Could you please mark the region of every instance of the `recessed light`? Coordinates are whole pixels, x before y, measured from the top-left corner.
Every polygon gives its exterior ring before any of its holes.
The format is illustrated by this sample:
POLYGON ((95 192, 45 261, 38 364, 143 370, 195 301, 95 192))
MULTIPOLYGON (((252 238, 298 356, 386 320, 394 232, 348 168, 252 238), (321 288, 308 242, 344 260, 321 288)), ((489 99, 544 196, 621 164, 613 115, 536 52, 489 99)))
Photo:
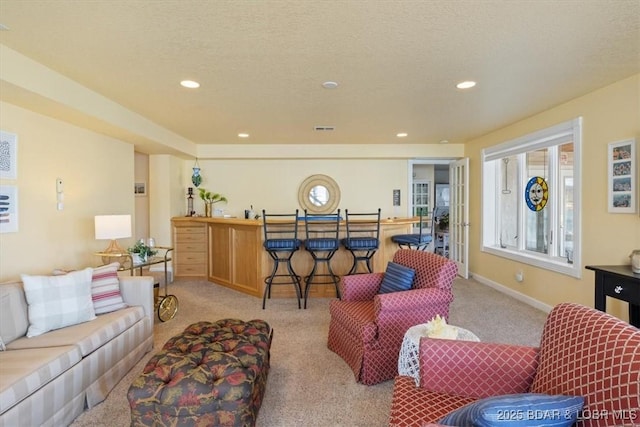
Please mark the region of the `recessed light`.
POLYGON ((334 89, 338 87, 338 83, 333 81, 327 81, 321 84, 326 89, 334 89))
POLYGON ((438 142, 441 144, 445 144, 449 143, 449 141, 445 139, 441 140, 438 142))
POLYGON ((397 133, 396 136, 400 138, 403 138, 408 136, 408 134, 403 132, 401 133, 397 133))
POLYGON ((464 81, 459 83, 455 86, 459 89, 468 89, 473 87, 477 84, 476 83, 475 81, 464 81))
POLYGON ((250 135, 247 133, 239 133, 238 136, 240 138, 248 138, 250 135))
POLYGON ((200 86, 200 84, 198 82, 190 80, 184 80, 179 83, 184 87, 193 89, 201 87, 200 86))

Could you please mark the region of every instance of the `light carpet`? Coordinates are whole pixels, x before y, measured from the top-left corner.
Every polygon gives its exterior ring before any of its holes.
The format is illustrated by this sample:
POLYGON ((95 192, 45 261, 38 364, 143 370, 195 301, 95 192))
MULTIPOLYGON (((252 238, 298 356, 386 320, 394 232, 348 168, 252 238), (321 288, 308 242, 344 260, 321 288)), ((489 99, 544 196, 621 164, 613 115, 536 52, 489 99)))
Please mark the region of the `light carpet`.
MULTIPOLYGON (((392 380, 373 386, 366 386, 356 383, 352 371, 342 359, 327 348, 330 298, 314 298, 309 300, 307 309, 298 309, 294 299, 268 299, 266 310, 261 309, 262 300, 204 281, 178 280, 169 286, 169 293, 175 294, 179 300, 179 310, 174 319, 161 324, 157 319, 154 328, 154 349, 135 366, 112 391, 104 402, 85 412, 73 422, 72 427, 125 426, 130 425, 130 412, 126 395, 130 384, 141 371, 149 359, 170 337, 179 333, 189 324, 203 320, 213 321, 221 318, 264 319, 273 327, 274 335, 271 350, 271 363, 266 392, 257 422, 258 427, 329 426, 361 427, 386 426, 388 422, 393 384, 392 380)), ((471 330, 483 341, 538 346, 546 313, 475 281, 458 278, 454 284, 455 299, 451 306, 449 323, 471 330)))

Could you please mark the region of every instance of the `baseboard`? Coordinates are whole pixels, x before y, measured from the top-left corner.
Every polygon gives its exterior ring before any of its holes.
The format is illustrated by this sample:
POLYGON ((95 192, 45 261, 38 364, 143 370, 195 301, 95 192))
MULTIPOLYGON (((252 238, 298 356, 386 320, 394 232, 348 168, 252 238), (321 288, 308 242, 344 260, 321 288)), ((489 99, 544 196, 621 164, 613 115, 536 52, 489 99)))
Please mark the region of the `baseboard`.
POLYGON ((529 296, 514 290, 501 284, 471 272, 470 277, 482 284, 490 287, 500 292, 510 296, 535 308, 547 313, 551 311, 553 307, 529 296))

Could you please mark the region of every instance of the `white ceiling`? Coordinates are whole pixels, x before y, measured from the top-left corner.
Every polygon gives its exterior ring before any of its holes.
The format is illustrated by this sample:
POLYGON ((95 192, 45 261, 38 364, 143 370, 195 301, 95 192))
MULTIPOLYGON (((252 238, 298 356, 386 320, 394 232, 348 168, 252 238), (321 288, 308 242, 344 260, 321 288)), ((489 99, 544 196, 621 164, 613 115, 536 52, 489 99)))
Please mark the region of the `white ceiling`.
POLYGON ((422 1, 388 0, 229 0, 0 0, 0 22, 10 30, 0 32, 0 43, 35 60, 197 144, 321 144, 436 143, 444 139, 458 144, 640 72, 640 0, 426 0, 422 1), (188 91, 177 84, 183 79, 199 80, 202 88, 188 91), (479 85, 465 92, 455 88, 456 82, 475 79, 479 85), (329 79, 340 83, 336 90, 323 89, 321 84, 329 79), (333 132, 316 132, 313 126, 336 126, 333 132), (250 133, 250 139, 238 139, 238 132, 250 133), (406 131, 410 136, 400 140, 394 135, 406 131))

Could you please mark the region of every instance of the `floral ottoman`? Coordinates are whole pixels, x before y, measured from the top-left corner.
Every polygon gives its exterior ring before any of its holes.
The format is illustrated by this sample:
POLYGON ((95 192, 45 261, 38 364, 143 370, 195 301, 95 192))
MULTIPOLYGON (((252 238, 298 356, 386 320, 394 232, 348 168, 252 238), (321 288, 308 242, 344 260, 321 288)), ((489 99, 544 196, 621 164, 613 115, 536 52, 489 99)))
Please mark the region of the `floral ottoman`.
POLYGON ((215 322, 200 322, 192 324, 165 344, 160 352, 151 358, 138 378, 134 380, 127 392, 131 411, 132 426, 254 426, 264 394, 270 365, 269 360, 272 331, 269 325, 261 320, 244 321, 236 319, 223 319, 215 322))

